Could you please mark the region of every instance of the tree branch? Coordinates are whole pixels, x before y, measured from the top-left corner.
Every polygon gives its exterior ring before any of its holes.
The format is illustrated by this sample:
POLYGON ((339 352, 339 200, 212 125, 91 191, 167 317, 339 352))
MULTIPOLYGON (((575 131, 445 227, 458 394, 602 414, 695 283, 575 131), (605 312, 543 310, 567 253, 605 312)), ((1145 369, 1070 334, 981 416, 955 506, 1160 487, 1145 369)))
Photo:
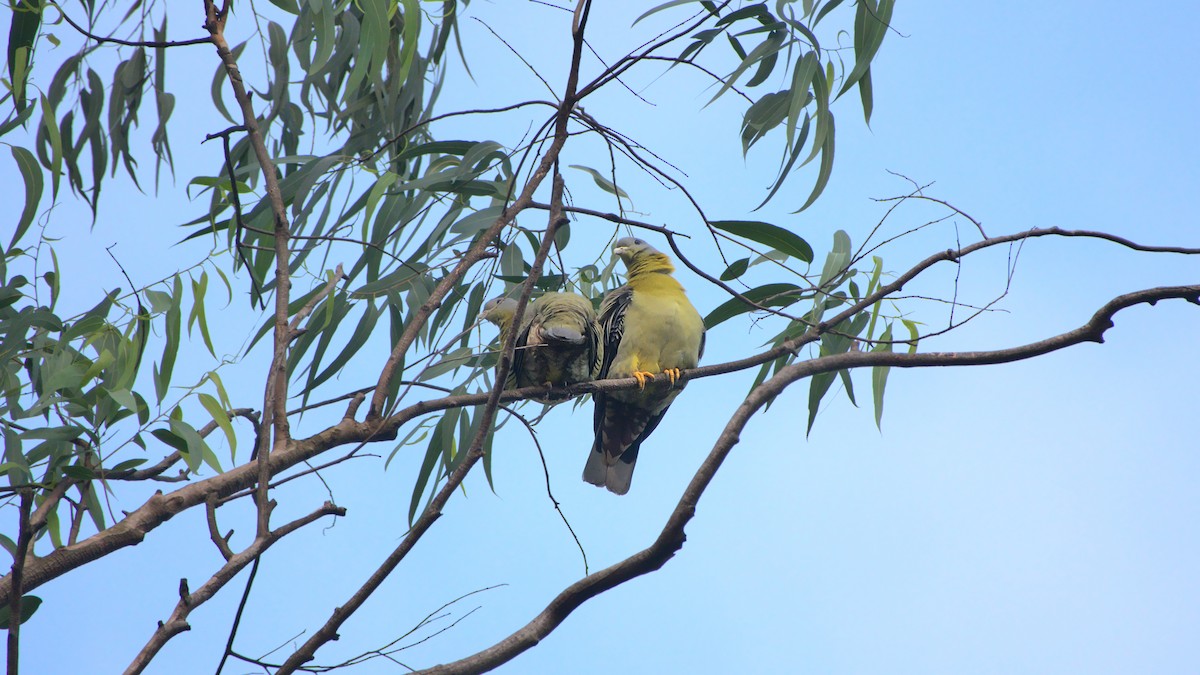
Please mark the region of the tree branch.
POLYGON ((104 37, 95 35, 70 18, 58 3, 53 0, 48 0, 50 5, 58 9, 63 20, 82 35, 99 43, 112 43, 124 46, 151 48, 165 48, 205 44, 211 42, 209 38, 198 38, 181 41, 129 41, 111 37, 104 37))
POLYGON ((181 584, 181 597, 168 620, 160 624, 150 639, 125 671, 126 675, 135 675, 142 672, 171 638, 190 629, 187 619, 192 610, 210 599, 246 566, 257 559, 276 542, 294 531, 327 515, 344 516, 347 510, 328 502, 308 515, 286 524, 275 530, 259 536, 247 548, 231 557, 214 575, 199 588, 191 592, 186 592, 186 579, 181 584))
POLYGON ((7 601, 9 612, 7 635, 7 675, 19 675, 19 662, 20 628, 22 621, 23 580, 25 567, 35 532, 31 526, 31 511, 34 498, 32 490, 21 490, 19 505, 19 532, 14 553, 14 560, 9 577, 12 585, 12 595, 7 601))
MULTIPOLYGON (((512 330, 507 334, 492 389, 488 394, 477 433, 465 453, 465 459, 451 472, 446 481, 397 547, 344 604, 336 608, 328 620, 295 652, 281 666, 275 675, 288 675, 313 659, 318 648, 330 641, 337 639, 340 626, 359 609, 408 554, 440 516, 445 505, 483 455, 483 445, 492 428, 496 411, 500 403, 501 394, 511 365, 518 331, 512 330)), ((553 244, 557 227, 565 218, 560 208, 550 212, 550 221, 523 288, 512 323, 519 325, 537 279, 553 244)), ((554 173, 551 204, 561 204, 564 187, 561 175, 554 173)))
POLYGON ((430 317, 452 289, 471 267, 484 258, 487 248, 504 227, 532 203, 533 195, 544 179, 550 172, 569 136, 567 128, 571 113, 578 99, 577 91, 583 44, 582 37, 590 3, 580 0, 582 20, 577 20, 571 64, 565 89, 555 117, 555 131, 553 140, 543 156, 537 168, 529 177, 520 195, 482 235, 476 238, 455 267, 434 289, 427 300, 414 313, 393 349, 382 371, 371 401, 367 416, 367 421, 376 421, 382 416, 390 382, 402 358, 430 317))
POLYGON ((564 589, 528 624, 493 646, 461 660, 420 671, 421 675, 455 675, 485 672, 511 660, 544 639, 584 602, 632 579, 658 570, 681 549, 686 539, 684 529, 694 516, 698 502, 723 462, 740 439, 742 430, 758 410, 796 381, 821 373, 873 366, 917 367, 982 365, 1012 362, 1031 358, 1086 342, 1103 342, 1104 331, 1113 326, 1112 319, 1118 311, 1142 303, 1153 304, 1162 299, 1181 298, 1200 306, 1200 285, 1149 289, 1119 296, 1102 306, 1088 322, 1076 329, 1044 340, 1008 349, 975 352, 910 354, 889 352, 849 352, 789 365, 752 390, 730 418, 710 452, 686 488, 657 538, 646 548, 612 566, 585 577, 564 589))

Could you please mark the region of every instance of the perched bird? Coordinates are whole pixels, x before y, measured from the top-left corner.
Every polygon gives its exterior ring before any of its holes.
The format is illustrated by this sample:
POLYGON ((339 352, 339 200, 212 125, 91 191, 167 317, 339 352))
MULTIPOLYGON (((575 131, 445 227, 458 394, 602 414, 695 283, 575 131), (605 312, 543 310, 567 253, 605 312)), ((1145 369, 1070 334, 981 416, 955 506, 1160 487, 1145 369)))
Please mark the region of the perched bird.
POLYGON ((696 367, 703 351, 705 330, 702 318, 687 298, 683 288, 671 275, 675 268, 668 257, 640 239, 630 237, 617 240, 612 249, 627 267, 627 282, 604 297, 600 310, 600 320, 604 337, 604 360, 599 379, 637 378, 639 389, 594 394, 594 443, 583 472, 583 480, 618 494, 627 494, 640 446, 658 424, 681 388, 645 388, 645 381, 662 373, 673 386, 681 370, 696 367))
MULTIPOLYGON (((512 364, 505 383, 505 389, 539 385, 563 386, 591 380, 599 375, 603 354, 600 327, 591 302, 578 294, 565 292, 543 294, 528 305, 517 333, 512 364)), ((494 298, 484 305, 481 316, 499 327, 502 345, 512 327, 518 302, 510 298, 494 298)), ((550 397, 537 397, 540 402, 552 402, 550 397)))

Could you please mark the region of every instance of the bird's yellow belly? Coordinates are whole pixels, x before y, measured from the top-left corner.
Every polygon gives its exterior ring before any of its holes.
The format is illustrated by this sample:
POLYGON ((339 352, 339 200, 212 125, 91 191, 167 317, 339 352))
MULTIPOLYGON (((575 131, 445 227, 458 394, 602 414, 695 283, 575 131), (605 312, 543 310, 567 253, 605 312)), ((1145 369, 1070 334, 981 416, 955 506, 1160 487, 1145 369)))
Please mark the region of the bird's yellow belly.
POLYGON ((680 302, 674 298, 650 295, 630 304, 625 317, 625 335, 609 370, 609 378, 627 377, 636 371, 655 373, 674 368, 685 369, 695 367, 698 362, 701 319, 689 302, 680 302))

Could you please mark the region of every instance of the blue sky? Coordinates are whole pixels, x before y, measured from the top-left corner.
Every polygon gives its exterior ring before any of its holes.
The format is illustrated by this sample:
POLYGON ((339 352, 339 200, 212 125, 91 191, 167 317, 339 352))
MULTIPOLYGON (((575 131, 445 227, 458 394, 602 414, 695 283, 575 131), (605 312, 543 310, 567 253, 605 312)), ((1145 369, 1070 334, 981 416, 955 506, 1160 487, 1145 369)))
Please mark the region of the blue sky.
MULTIPOLYGON (((1200 371, 1195 354, 1200 312, 1182 301, 1123 311, 1103 345, 1087 345, 1025 363, 967 369, 892 371, 881 433, 870 412, 833 396, 806 440, 807 385, 796 385, 751 424, 703 499, 683 550, 662 569, 586 603, 543 643, 498 673, 720 672, 921 673, 1196 672, 1200 667, 1200 502, 1194 404, 1200 371)), ((729 96, 701 111, 711 92, 696 74, 633 73, 629 81, 654 107, 618 90, 583 105, 683 168, 711 217, 766 219, 801 233, 823 257, 835 229, 846 229, 857 245, 886 207, 871 200, 907 192, 902 173, 981 220, 991 235, 1047 226, 1104 230, 1148 244, 1200 245, 1194 202, 1200 171, 1197 131, 1197 11, 1177 4, 901 2, 874 70, 875 113, 869 130, 850 95, 839 110, 836 166, 829 187, 812 209, 789 216, 808 194, 805 174, 777 202, 752 215, 776 162, 763 146, 743 161, 737 137, 738 105, 729 96)), ((546 497, 540 464, 532 445, 511 424, 496 443, 496 495, 474 476, 412 556, 318 658, 329 663, 392 640, 443 602, 481 587, 508 584, 462 601, 460 613, 480 607, 455 628, 399 656, 413 667, 449 660, 490 645, 524 624, 582 572, 578 551, 546 497)), ((290 536, 266 555, 237 645, 246 653, 260 654, 321 623, 401 539, 417 457, 349 462, 326 476, 349 517, 290 536)), ((61 672, 108 672, 123 668, 173 603, 179 576, 198 584, 219 564, 199 513, 187 513, 154 532, 145 542, 37 590, 46 602, 22 633, 26 658, 53 653, 61 672)), ((644 449, 631 494, 619 499, 577 480, 590 439, 590 409, 557 408, 539 429, 557 495, 597 570, 649 545, 753 376, 744 373, 692 382, 644 449)), ((1178 256, 1150 256, 1095 242, 1040 240, 1024 247, 1002 313, 989 314, 921 348, 950 351, 1007 347, 1074 328, 1113 295, 1152 286, 1195 283, 1200 264, 1178 256)), ((90 235, 84 218, 61 228, 60 260, 95 270, 96 284, 122 284, 102 247, 134 232, 115 249, 142 284, 195 257, 170 245, 199 208, 168 183, 156 199, 113 187, 90 235)), ((476 83, 452 75, 440 109, 493 106, 546 95, 540 84, 482 25, 468 18, 462 26, 476 83)), ((470 7, 559 87, 568 47, 561 14, 542 5, 476 2, 470 7)), ((241 583, 191 616, 192 631, 173 640, 151 672, 212 672, 241 583)), ((215 167, 219 148, 197 143, 213 124, 205 86, 192 105, 180 104, 174 141, 178 158, 215 167)), ((688 231, 697 219, 680 196, 627 173, 640 217, 688 231)), ((596 7, 592 27, 593 44, 607 60, 639 41, 627 27, 638 10, 596 7)), ((896 272, 955 241, 955 223, 946 223, 884 250, 888 270, 896 272)), ((989 300, 1004 286, 1007 251, 963 265, 962 297, 989 300)), ((709 334, 710 364, 751 353, 771 334, 731 321, 709 334)), ((529 121, 509 117, 438 129, 442 137, 488 137, 513 145, 529 121)), ((280 489, 278 521, 309 511, 327 497, 315 482, 280 489)), ((610 210, 613 202, 582 174, 566 175, 577 205, 610 210)), ((250 360, 238 369, 244 404, 257 405, 262 365, 250 360)), ((679 275, 704 313, 724 299, 695 275, 679 275)), ((585 141, 569 147, 564 162, 601 167, 607 154, 585 141)), ((202 46, 178 63, 208 82, 212 57, 202 46)), ((224 350, 235 352, 247 333, 235 301, 224 350)), ((952 268, 906 291, 946 295, 952 268)), ((932 328, 946 321, 940 306, 917 303, 912 310, 932 328)), ((253 528, 244 505, 222 517, 243 533, 253 528)), ((922 222, 926 210, 898 214, 892 233, 922 222)), ((355 672, 404 672, 378 659, 355 672)), ((368 373, 387 348, 385 344, 360 365, 368 373)), ((970 225, 958 218, 958 237, 971 237, 970 225)))

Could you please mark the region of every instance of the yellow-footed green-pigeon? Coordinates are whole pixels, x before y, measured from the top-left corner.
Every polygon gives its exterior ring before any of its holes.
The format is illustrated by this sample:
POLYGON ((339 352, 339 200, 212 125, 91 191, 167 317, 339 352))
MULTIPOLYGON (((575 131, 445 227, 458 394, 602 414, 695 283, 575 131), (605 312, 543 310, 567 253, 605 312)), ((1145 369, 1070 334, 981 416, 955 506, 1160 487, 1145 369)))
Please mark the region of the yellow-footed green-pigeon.
POLYGON ((671 274, 675 270, 669 258, 641 239, 627 237, 616 241, 612 250, 627 266, 627 282, 604 297, 599 311, 604 340, 604 359, 599 378, 618 379, 633 377, 639 380, 639 389, 594 394, 594 443, 583 473, 583 480, 618 494, 627 494, 641 444, 657 426, 668 408, 682 388, 645 387, 645 381, 662 374, 674 385, 681 369, 695 368, 704 349, 705 330, 702 318, 687 298, 683 288, 671 274))
MULTIPOLYGON (((598 376, 603 356, 600 326, 591 302, 578 294, 566 292, 545 293, 528 305, 516 337, 512 364, 505 385, 505 389, 542 385, 562 386, 591 380, 598 376)), ((510 298, 495 298, 485 304, 482 313, 485 319, 494 323, 500 328, 501 345, 508 338, 518 302, 510 298)), ((538 401, 549 402, 553 399, 538 397, 538 401)))

